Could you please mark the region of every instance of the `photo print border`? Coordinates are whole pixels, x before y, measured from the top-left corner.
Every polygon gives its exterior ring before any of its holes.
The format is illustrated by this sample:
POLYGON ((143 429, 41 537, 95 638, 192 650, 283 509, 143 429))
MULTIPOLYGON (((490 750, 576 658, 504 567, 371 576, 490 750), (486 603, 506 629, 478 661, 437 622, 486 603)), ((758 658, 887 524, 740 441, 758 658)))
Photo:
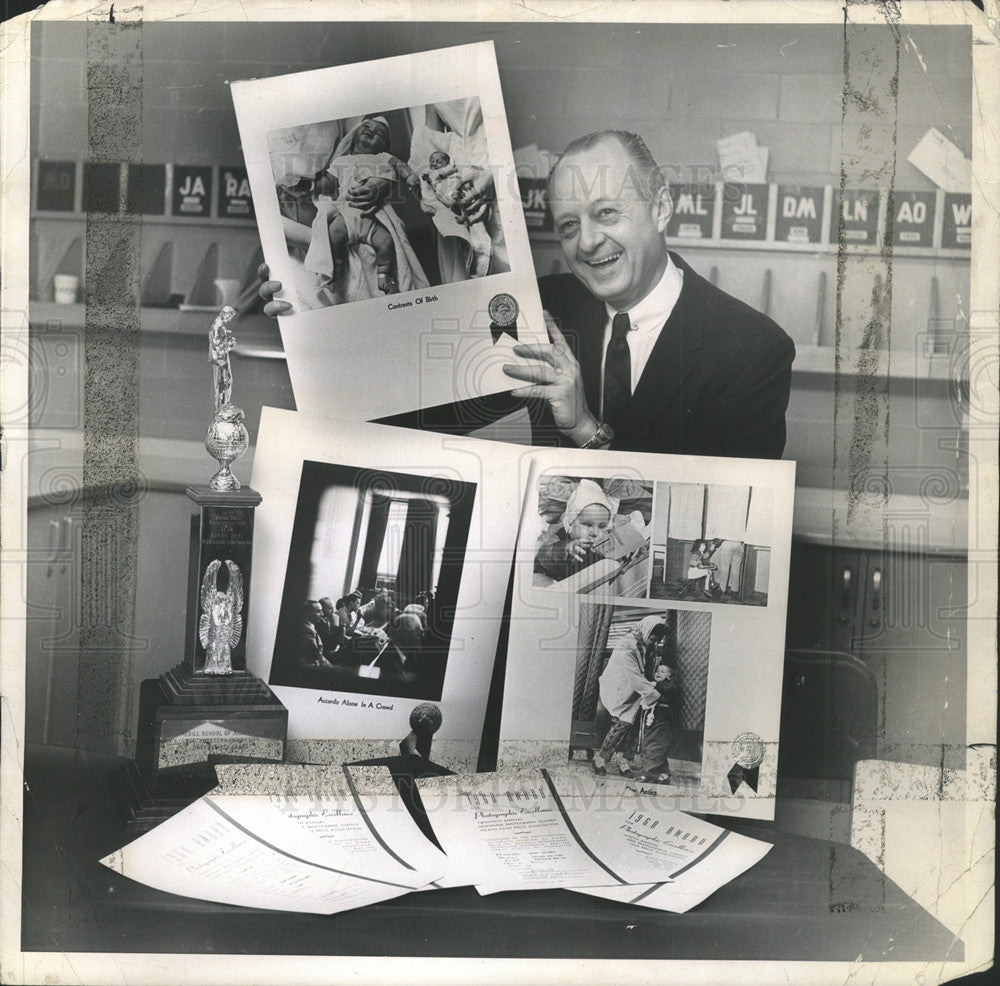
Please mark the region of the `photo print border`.
POLYGON ((269 681, 273 685, 440 701, 442 693, 476 490, 475 484, 438 476, 421 476, 305 460, 302 468, 269 681), (303 608, 321 606, 310 621, 303 608))
MULTIPOLYGON (((367 420, 513 389, 502 365, 519 361, 512 351, 514 343, 547 342, 547 338, 505 114, 493 43, 482 42, 256 80, 233 82, 231 87, 264 256, 272 277, 283 285, 275 300, 290 302, 292 311, 279 317, 283 345, 298 410, 319 410, 349 418, 362 406, 367 420), (465 260, 448 248, 453 238, 437 234, 439 269, 447 272, 442 283, 387 295, 369 284, 371 298, 300 310, 295 284, 332 271, 332 246, 309 208, 297 219, 311 221, 294 224, 278 197, 272 154, 279 133, 298 132, 302 139, 277 152, 287 176, 322 168, 331 150, 321 128, 339 120, 360 125, 367 116, 386 112, 387 106, 403 112, 390 114, 390 138, 402 119, 413 120, 423 149, 454 150, 461 143, 472 149, 466 166, 479 168, 474 184, 488 174, 496 201, 490 206, 491 256, 499 269, 470 278, 465 260), (379 365, 381 386, 372 386, 368 367, 379 365), (290 256, 287 240, 299 226, 299 244, 290 256)), ((385 217, 375 213, 375 225, 359 215, 345 224, 353 229, 349 239, 383 229, 385 217)), ((310 203, 309 178, 304 176, 300 203, 310 203)), ((403 256, 402 241, 396 241, 397 260, 403 256)), ((343 278, 321 289, 339 289, 343 278)))

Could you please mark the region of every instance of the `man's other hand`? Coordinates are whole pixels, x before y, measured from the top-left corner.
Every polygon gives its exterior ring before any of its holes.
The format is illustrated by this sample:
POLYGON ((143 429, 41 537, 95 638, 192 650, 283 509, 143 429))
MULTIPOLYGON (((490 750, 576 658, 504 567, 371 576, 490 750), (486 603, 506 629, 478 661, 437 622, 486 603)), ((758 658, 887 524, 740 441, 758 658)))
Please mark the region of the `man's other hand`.
POLYGON ((258 289, 259 296, 265 303, 263 311, 265 315, 272 317, 291 313, 294 307, 288 302, 274 299, 274 295, 282 289, 282 282, 270 279, 269 270, 267 263, 259 265, 258 276, 262 282, 258 289))
POLYGON ((536 361, 529 364, 505 364, 503 370, 510 377, 531 384, 512 390, 512 395, 519 398, 542 398, 549 402, 557 428, 578 446, 585 444, 597 431, 598 422, 587 406, 579 364, 563 335, 548 312, 544 312, 545 322, 551 342, 547 344, 520 344, 513 347, 513 354, 536 361))

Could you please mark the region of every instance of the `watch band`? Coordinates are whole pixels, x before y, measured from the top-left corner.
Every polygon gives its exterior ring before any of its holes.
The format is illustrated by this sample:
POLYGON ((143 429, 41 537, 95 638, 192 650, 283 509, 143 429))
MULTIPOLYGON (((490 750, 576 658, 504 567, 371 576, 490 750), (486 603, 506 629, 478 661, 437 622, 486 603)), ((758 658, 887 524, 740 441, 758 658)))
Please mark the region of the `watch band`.
POLYGON ((585 443, 580 447, 584 449, 595 449, 608 447, 611 443, 614 437, 614 432, 610 425, 604 422, 600 422, 593 436, 585 443))

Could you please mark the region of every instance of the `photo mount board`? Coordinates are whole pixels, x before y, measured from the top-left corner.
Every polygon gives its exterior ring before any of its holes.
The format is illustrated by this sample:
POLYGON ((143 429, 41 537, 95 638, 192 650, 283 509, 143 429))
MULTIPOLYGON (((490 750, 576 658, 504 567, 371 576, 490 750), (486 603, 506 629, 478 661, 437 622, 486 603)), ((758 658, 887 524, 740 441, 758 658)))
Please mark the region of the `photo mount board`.
POLYGON ((499 737, 498 770, 518 770, 536 766, 591 771, 594 743, 578 743, 573 734, 574 682, 586 606, 617 609, 636 619, 670 613, 710 616, 707 680, 705 687, 700 762, 696 783, 657 785, 622 776, 609 764, 605 783, 629 788, 647 796, 673 798, 682 810, 773 819, 779 737, 795 471, 795 462, 566 450, 537 452, 524 493, 515 564, 514 585, 499 737), (699 598, 666 600, 631 592, 620 597, 604 585, 579 594, 558 583, 539 588, 533 581, 539 529, 538 481, 542 475, 655 484, 651 526, 654 550, 662 528, 664 488, 676 483, 721 489, 760 488, 768 492, 771 514, 766 606, 752 606, 699 598), (571 747, 586 755, 573 763, 571 747))
MULTIPOLYGON (((493 45, 492 41, 233 84, 232 92, 263 250, 272 278, 283 284, 275 299, 293 303, 294 312, 278 318, 297 407, 351 418, 362 406, 367 419, 513 389, 501 366, 516 360, 511 351, 515 341, 509 331, 493 332, 496 298, 510 297, 516 305, 516 342, 548 342, 517 182, 493 45), (287 245, 268 140, 270 134, 327 123, 353 127, 366 116, 400 109, 412 119, 431 107, 477 99, 481 122, 464 142, 492 174, 495 196, 493 230, 499 225, 509 270, 400 292, 302 311, 295 285, 303 265, 293 258, 287 245), (378 365, 380 385, 374 387, 365 366, 378 365)), ((425 124, 421 132, 424 151, 432 150, 443 135, 425 124)), ((326 160, 326 147, 312 149, 307 171, 326 160)), ((408 194, 400 181, 395 198, 408 194)), ((289 154, 288 163, 294 165, 301 154, 289 154)), ((415 144, 420 120, 410 138, 415 144)))
MULTIPOLYGON (((435 699, 443 720, 433 739, 432 759, 454 769, 475 770, 516 531, 516 501, 512 493, 520 449, 505 444, 453 438, 372 424, 306 417, 301 413, 264 407, 251 484, 262 496, 255 527, 254 563, 247 658, 249 670, 273 682, 272 670, 304 463, 328 464, 358 475, 374 489, 387 489, 394 474, 412 477, 429 490, 455 489, 473 500, 468 516, 441 695, 435 699)), ((343 688, 273 685, 273 690, 289 710, 289 759, 337 762, 397 754, 399 741, 409 733, 411 712, 429 699, 401 694, 379 695, 360 679, 343 688)), ((335 555, 350 550, 352 532, 350 525, 331 527, 335 555)), ((333 601, 355 588, 353 582, 325 587, 333 601)))

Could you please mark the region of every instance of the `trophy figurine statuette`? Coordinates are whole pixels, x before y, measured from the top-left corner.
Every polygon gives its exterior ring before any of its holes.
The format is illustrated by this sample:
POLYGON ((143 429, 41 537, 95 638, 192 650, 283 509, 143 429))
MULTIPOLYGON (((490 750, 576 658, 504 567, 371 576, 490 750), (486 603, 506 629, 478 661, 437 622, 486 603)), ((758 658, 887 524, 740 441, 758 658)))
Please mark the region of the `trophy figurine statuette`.
POLYGON ((220 468, 208 485, 215 491, 238 491, 242 486, 231 470, 230 464, 244 454, 249 446, 249 436, 244 423, 243 411, 231 403, 232 389, 232 375, 229 354, 235 346, 235 338, 228 328, 228 324, 236 314, 232 307, 226 305, 214 321, 209 334, 209 358, 213 365, 215 405, 215 415, 206 432, 205 443, 206 449, 220 464, 220 468))
POLYGON ((254 490, 242 486, 230 467, 250 446, 243 411, 232 403, 232 373, 229 355, 236 343, 228 324, 237 313, 226 305, 212 324, 209 334, 209 359, 213 368, 215 413, 205 435, 205 447, 220 466, 208 484, 188 486, 186 492, 194 507, 191 520, 188 589, 188 610, 183 660, 166 673, 141 683, 136 762, 125 770, 129 828, 140 831, 150 827, 213 787, 216 780, 209 759, 282 761, 284 757, 288 712, 267 685, 245 668, 254 512, 262 497, 254 490))

